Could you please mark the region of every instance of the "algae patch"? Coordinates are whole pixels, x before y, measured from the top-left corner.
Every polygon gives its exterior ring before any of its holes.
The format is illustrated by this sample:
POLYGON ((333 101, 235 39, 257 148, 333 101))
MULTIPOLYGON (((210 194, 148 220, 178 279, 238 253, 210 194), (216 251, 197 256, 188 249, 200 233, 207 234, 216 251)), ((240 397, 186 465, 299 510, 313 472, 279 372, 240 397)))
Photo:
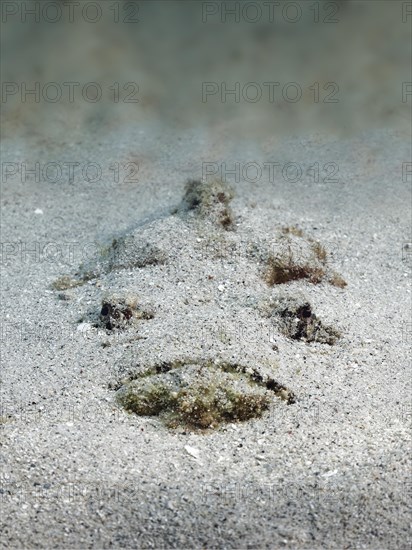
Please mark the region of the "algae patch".
POLYGON ((183 427, 187 429, 200 430, 216 428, 221 424, 227 422, 239 422, 259 417, 269 408, 274 394, 290 403, 294 403, 294 394, 272 379, 266 381, 257 373, 246 374, 247 369, 237 365, 208 363, 178 363, 157 365, 147 373, 123 385, 116 393, 116 400, 127 410, 141 416, 158 416, 170 428, 183 427))
POLYGON ((311 284, 319 284, 324 280, 329 283, 340 288, 344 288, 347 284, 342 277, 330 269, 327 262, 328 258, 326 250, 320 243, 309 237, 304 237, 303 231, 295 227, 287 227, 282 230, 282 234, 276 242, 275 250, 271 250, 268 254, 266 262, 266 269, 264 273, 264 278, 268 285, 272 286, 276 285, 304 279, 308 280, 311 284))

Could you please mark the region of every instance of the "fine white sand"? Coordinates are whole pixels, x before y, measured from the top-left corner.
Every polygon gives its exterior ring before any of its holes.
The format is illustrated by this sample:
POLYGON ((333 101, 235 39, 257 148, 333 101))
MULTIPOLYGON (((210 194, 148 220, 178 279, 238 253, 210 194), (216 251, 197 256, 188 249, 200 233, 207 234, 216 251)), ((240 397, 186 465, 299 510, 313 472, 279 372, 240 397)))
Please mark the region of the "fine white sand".
POLYGON ((411 318, 410 177, 402 176, 402 166, 410 157, 408 141, 402 133, 378 131, 352 138, 332 140, 313 135, 273 141, 228 140, 224 131, 210 136, 200 130, 173 132, 147 125, 74 141, 35 143, 18 139, 3 143, 3 163, 39 162, 42 168, 49 162, 79 162, 73 182, 21 176, 21 170, 2 184, 2 432, 1 539, 3 547, 96 548, 335 548, 402 549, 410 547, 410 474, 411 318), (187 356, 232 361, 255 367, 295 392, 296 403, 289 405, 277 398, 260 419, 227 424, 205 433, 169 429, 156 417, 137 417, 116 405, 114 384, 124 375, 153 364, 187 356), (186 178, 201 178, 203 161, 225 165, 278 162, 273 183, 265 170, 257 181, 227 176, 234 189, 234 230, 220 232, 234 247, 214 256, 206 245, 218 237, 208 220, 191 222, 169 213, 180 203, 186 178), (328 250, 327 266, 348 281, 345 288, 302 280, 270 287, 263 281, 259 246, 286 226, 296 226, 328 250), (58 292, 51 285, 61 275, 74 276, 80 264, 101 246, 124 234, 131 241, 139 238, 165 251, 166 263, 107 272, 81 286, 58 292), (309 300, 319 319, 342 333, 334 345, 291 340, 263 314, 259 304, 284 294, 309 300), (155 315, 121 332, 92 327, 105 293, 134 293, 155 315), (140 165, 136 181, 114 181, 113 163, 140 165), (99 163, 104 174, 98 183, 86 182, 80 170, 87 161, 99 163), (303 176, 294 183, 281 175, 286 162, 298 162, 303 176), (333 180, 325 180, 324 164, 333 162, 339 169, 333 180), (257 255, 243 253, 245 242, 258 244, 257 255), (317 162, 321 170, 318 182, 308 169, 317 162))

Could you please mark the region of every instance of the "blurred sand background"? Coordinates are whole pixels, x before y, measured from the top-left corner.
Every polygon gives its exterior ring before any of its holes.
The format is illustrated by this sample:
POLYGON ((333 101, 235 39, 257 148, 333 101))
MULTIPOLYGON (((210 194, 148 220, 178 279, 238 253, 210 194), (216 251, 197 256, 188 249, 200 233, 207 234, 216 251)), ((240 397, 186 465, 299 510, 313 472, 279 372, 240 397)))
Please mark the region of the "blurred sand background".
POLYGON ((61 21, 45 22, 44 2, 25 2, 39 11, 39 22, 23 12, 22 2, 2 3, 2 145, 2 279, 1 546, 7 548, 329 548, 405 549, 410 547, 411 325, 411 142, 411 28, 408 1, 278 2, 271 17, 267 6, 261 1, 262 18, 254 23, 242 12, 245 2, 239 2, 239 20, 225 12, 221 2, 97 2, 102 17, 93 24, 82 15, 82 2, 64 2, 61 21), (297 280, 288 289, 307 296, 321 317, 341 330, 344 338, 333 347, 290 341, 277 333, 275 351, 259 336, 259 323, 249 316, 251 304, 268 291, 241 261, 205 262, 216 277, 207 292, 213 305, 207 315, 198 306, 201 269, 186 250, 172 266, 145 272, 130 270, 72 290, 62 300, 50 286, 60 275, 71 274, 99 245, 157 219, 147 230, 156 244, 169 238, 170 210, 180 202, 186 178, 203 178, 207 168, 233 185, 239 244, 243 232, 268 231, 296 224, 327 247, 331 264, 349 283, 344 290, 297 280), (226 426, 210 434, 172 433, 155 418, 131 416, 116 406, 109 382, 125 362, 152 354, 161 359, 192 349, 197 329, 215 320, 231 325, 238 318, 245 319, 253 337, 233 351, 254 362, 263 357, 277 362, 276 376, 300 397, 295 406, 274 408, 260 419, 226 426), (156 307, 157 318, 143 329, 144 340, 131 341, 92 331, 83 318, 99 307, 102 291, 133 289, 156 307), (221 95, 223 81, 231 88, 254 82, 264 93, 258 102, 221 95), (92 103, 79 92, 90 81, 101 87, 102 99, 92 103), (51 82, 64 92, 58 102, 44 100, 42 91, 51 82), (293 82, 303 91, 300 101, 285 99, 281 90, 293 82), (236 278, 248 281, 250 294, 236 292, 236 278), (202 102, 202 88, 206 82, 218 90, 202 102), (266 82, 278 82, 273 102, 268 99, 266 82), (71 103, 64 82, 79 82, 71 103), (95 181, 84 168, 91 163, 102 171, 95 181), (259 178, 243 170, 247 162, 262 170, 259 178), (291 162, 302 171, 300 178, 282 169, 291 162), (40 96, 21 95, 39 82, 40 96), (264 166, 277 163, 273 180, 264 166), (323 102, 333 90, 337 102, 323 102), (66 163, 77 163, 70 178, 66 163), (73 6, 73 23, 67 15, 69 4, 73 6), (185 296, 189 309, 180 309, 185 296), (113 99, 119 83, 119 102, 113 99))

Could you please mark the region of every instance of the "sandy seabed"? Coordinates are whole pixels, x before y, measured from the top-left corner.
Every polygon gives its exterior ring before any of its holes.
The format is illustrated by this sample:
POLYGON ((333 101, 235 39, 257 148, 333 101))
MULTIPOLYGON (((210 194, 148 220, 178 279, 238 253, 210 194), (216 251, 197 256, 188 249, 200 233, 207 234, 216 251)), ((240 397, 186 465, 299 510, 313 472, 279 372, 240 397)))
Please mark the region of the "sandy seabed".
MULTIPOLYGON (((291 138, 282 143, 240 141, 227 148, 224 135, 212 140, 197 130, 178 135, 147 127, 108 134, 100 140, 31 145, 20 139, 3 143, 3 163, 25 158, 43 166, 57 158, 82 163, 72 182, 16 175, 3 182, 2 207, 2 480, 1 538, 3 547, 138 548, 334 548, 405 549, 411 546, 410 524, 411 316, 410 176, 401 173, 410 155, 408 142, 400 132, 374 131, 355 139, 291 138), (206 429, 204 416, 197 429, 179 422, 171 427, 162 415, 141 416, 126 411, 116 397, 119 388, 147 372, 159 376, 173 363, 243 366, 223 379, 242 393, 257 374, 280 385, 261 412, 241 422, 226 412, 233 404, 229 398, 217 423, 206 429), (222 222, 222 201, 199 214, 181 211, 185 181, 202 176, 202 163, 211 162, 222 178, 222 164, 274 161, 283 166, 295 160, 303 170, 298 182, 276 170, 273 182, 266 173, 255 181, 228 176, 235 197, 230 202, 230 223, 222 222), (269 285, 267 276, 270 254, 287 251, 306 259, 308 242, 321 244, 326 275, 313 282, 310 277, 269 285), (332 342, 308 339, 293 315, 280 315, 281 303, 308 304, 321 324, 340 335, 332 342), (100 182, 85 182, 80 170, 91 159, 103 168, 100 182), (95 271, 79 285, 52 286, 62 275, 76 280, 81 264, 95 271), (326 273, 338 273, 348 285, 331 285, 326 273), (138 163, 138 176, 122 173, 127 163, 138 163), (296 396, 293 403, 279 397, 280 386, 296 396), (111 167, 116 162, 121 167, 118 182, 111 167), (317 162, 321 170, 317 178, 311 169, 317 162), (323 168, 333 162, 335 175, 323 168), (128 306, 123 297, 135 297, 128 306)), ((187 380, 169 373, 178 393, 187 380)), ((258 387, 257 395, 266 395, 268 388, 258 387)))

